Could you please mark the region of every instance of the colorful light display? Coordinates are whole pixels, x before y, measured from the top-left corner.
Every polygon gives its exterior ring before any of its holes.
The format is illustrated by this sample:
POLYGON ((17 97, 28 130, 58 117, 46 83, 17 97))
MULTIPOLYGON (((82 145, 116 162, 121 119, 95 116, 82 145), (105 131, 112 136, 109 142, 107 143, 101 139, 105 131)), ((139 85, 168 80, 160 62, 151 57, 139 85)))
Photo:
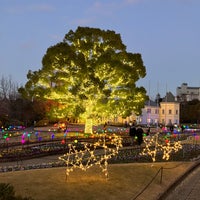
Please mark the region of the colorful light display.
POLYGON ((66 170, 66 180, 69 175, 70 172, 74 171, 75 168, 79 168, 84 171, 95 165, 99 165, 99 166, 107 179, 108 177, 108 159, 118 154, 119 148, 122 147, 122 139, 121 137, 114 134, 109 137, 107 141, 105 134, 99 138, 97 142, 93 143, 87 143, 83 142, 79 144, 82 145, 82 148, 78 150, 76 144, 68 144, 69 150, 69 152, 59 157, 59 159, 65 162, 67 167, 66 170), (109 147, 108 144, 112 146, 109 147))

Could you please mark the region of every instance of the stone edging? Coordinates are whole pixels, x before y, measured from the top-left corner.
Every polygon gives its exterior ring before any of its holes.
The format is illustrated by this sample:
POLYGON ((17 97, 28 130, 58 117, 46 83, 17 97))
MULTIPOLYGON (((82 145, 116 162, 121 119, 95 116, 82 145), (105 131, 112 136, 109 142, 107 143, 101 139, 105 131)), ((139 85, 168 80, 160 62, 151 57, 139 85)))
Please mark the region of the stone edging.
POLYGON ((196 160, 190 168, 183 174, 179 177, 170 185, 169 186, 162 194, 161 193, 157 199, 158 200, 165 200, 169 193, 175 189, 177 185, 178 185, 193 171, 200 165, 200 159, 196 160))

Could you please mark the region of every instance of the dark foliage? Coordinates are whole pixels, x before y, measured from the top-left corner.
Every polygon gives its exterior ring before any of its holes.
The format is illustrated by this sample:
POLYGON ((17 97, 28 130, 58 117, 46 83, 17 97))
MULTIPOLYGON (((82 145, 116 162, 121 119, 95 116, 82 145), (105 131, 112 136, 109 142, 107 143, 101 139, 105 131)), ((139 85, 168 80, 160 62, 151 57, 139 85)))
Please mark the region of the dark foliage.
POLYGON ((198 100, 194 100, 192 101, 186 102, 182 102, 180 108, 180 122, 183 123, 198 123, 196 124, 200 123, 200 101, 198 100))
POLYGON ((30 197, 26 197, 16 196, 15 194, 14 187, 8 183, 0 183, 0 200, 34 200, 30 197))

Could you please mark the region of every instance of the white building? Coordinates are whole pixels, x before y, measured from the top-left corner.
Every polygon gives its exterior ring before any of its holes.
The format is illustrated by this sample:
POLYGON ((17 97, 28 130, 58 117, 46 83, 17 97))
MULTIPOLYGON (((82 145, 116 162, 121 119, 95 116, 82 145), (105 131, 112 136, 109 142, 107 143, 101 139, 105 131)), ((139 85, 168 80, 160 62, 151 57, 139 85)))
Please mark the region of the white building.
POLYGON ((137 120, 139 122, 137 123, 148 125, 157 125, 159 121, 159 107, 158 103, 157 103, 154 101, 150 100, 145 103, 145 107, 142 110, 142 115, 139 116, 137 120))
POLYGON ((171 92, 167 92, 165 97, 162 100, 162 102, 160 102, 159 117, 160 123, 165 125, 178 124, 180 123, 180 104, 179 102, 175 100, 175 98, 171 92))
POLYGON ((160 110, 159 114, 160 124, 167 125, 175 124, 179 124, 180 118, 180 104, 177 102, 160 102, 160 110))
POLYGON ((190 101, 196 99, 200 100, 200 87, 188 87, 188 84, 186 83, 182 83, 181 87, 177 87, 176 91, 177 99, 180 101, 190 101))
POLYGON ((141 124, 150 125, 154 125, 161 124, 165 125, 178 124, 180 123, 180 103, 175 100, 175 98, 171 92, 168 92, 164 98, 163 97, 159 103, 157 103, 159 99, 156 101, 151 101, 153 100, 148 101, 145 103, 145 107, 142 110, 142 115, 139 116, 137 122, 141 124))

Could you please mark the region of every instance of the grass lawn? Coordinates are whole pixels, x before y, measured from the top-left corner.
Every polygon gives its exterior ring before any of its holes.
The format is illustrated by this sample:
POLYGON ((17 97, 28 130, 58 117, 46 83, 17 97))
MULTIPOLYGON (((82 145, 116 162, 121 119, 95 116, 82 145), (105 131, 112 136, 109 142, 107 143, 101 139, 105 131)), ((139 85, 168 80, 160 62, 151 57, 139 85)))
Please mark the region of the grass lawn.
POLYGON ((65 178, 65 167, 42 169, 7 172, 5 173, 0 173, 0 182, 5 183, 9 183, 13 185, 17 194, 24 196, 30 196, 35 200, 123 200, 131 200, 135 199, 140 200, 155 200, 165 189, 188 169, 192 166, 193 162, 157 162, 155 163, 136 163, 112 164, 108 165, 108 170, 109 176, 107 180, 98 165, 93 167, 92 167, 86 171, 82 171, 79 169, 74 170, 76 171, 71 172, 67 180, 65 178), (157 173, 162 166, 163 168, 162 183, 160 183, 161 179, 161 172, 157 173), (144 192, 141 192, 152 180, 153 179, 152 183, 147 188, 144 192), (136 199, 136 197, 140 192, 142 193, 136 199))

